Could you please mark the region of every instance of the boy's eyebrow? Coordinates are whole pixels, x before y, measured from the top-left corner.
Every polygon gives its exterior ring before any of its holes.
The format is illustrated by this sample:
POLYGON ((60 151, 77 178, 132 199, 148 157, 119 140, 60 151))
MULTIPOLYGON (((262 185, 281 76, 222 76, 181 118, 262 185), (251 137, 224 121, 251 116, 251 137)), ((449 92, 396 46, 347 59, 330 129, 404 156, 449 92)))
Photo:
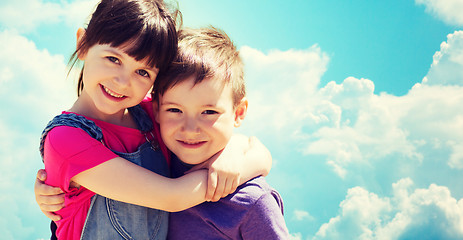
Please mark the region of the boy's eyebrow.
POLYGON ((180 105, 174 102, 170 102, 162 101, 161 100, 160 105, 180 105))
MULTIPOLYGON (((168 101, 161 101, 161 103, 159 104, 164 105, 181 105, 179 104, 174 102, 168 101)), ((218 106, 215 104, 204 104, 206 105, 202 105, 202 107, 212 107, 216 108, 218 106)))

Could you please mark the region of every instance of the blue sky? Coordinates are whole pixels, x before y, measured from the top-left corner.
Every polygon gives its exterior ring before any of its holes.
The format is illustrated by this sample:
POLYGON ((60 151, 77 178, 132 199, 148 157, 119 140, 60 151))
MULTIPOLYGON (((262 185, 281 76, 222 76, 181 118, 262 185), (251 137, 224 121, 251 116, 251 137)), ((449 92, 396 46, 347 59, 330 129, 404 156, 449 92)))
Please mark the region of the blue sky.
MULTIPOLYGON (((203 0, 193 1, 179 0, 178 4, 183 13, 185 26, 196 27, 213 25, 226 31, 240 49, 246 68, 250 109, 244 124, 238 131, 258 137, 272 152, 275 164, 267 180, 282 194, 285 204, 285 218, 293 239, 463 239, 463 231, 463 94, 463 5, 460 0, 320 1, 217 1, 203 0)), ((22 1, 5 0, 0 3, 0 95, 2 101, 0 123, 0 192, 0 231, 5 239, 45 239, 49 237, 48 222, 35 204, 33 186, 36 171, 43 166, 37 150, 41 130, 51 117, 71 105, 75 97, 75 81, 65 78, 65 65, 75 45, 75 30, 84 23, 96 0, 69 1, 26 0, 22 1)))

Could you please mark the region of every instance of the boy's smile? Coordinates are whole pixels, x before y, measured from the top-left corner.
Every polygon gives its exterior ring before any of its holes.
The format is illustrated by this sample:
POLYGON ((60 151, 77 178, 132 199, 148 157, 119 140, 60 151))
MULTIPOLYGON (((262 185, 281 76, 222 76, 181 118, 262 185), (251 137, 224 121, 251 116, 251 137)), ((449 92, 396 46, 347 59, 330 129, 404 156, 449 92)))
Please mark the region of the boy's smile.
POLYGON ((200 83, 194 84, 194 78, 190 77, 167 90, 164 95, 159 97, 159 108, 157 119, 160 125, 161 135, 168 148, 184 162, 191 164, 198 164, 205 161, 224 148, 228 142, 233 132, 234 127, 237 126, 236 121, 237 115, 233 103, 231 85, 222 83, 225 81, 212 78, 206 78, 200 83))

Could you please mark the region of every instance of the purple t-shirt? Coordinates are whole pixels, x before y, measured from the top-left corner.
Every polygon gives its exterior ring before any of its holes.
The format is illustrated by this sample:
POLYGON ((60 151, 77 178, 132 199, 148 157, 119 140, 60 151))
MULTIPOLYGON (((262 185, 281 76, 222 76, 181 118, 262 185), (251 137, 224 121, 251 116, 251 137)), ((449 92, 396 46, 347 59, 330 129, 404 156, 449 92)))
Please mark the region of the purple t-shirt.
MULTIPOLYGON (((211 239, 289 239, 289 234, 283 216, 283 202, 279 193, 268 185, 263 177, 257 177, 238 187, 235 192, 217 202, 206 202, 199 205, 183 211, 170 214, 168 239, 180 239, 184 240, 211 239)), ((178 176, 188 168, 175 157, 172 161, 173 173, 178 176)))

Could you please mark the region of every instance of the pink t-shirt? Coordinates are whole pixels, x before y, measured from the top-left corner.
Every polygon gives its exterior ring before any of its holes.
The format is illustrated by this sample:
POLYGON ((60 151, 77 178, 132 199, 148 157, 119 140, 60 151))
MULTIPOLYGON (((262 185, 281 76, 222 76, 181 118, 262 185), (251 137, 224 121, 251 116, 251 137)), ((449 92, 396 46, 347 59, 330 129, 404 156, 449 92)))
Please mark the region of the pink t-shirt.
MULTIPOLYGON (((48 134, 45 140, 44 147, 44 160, 45 166, 48 176, 46 183, 53 186, 59 186, 65 193, 65 207, 55 213, 63 216, 61 220, 56 222, 58 228, 56 232, 59 239, 80 239, 81 232, 91 203, 91 198, 95 193, 83 187, 75 188, 69 187, 70 179, 79 173, 92 168, 100 164, 118 156, 109 149, 127 153, 136 151, 138 147, 146 141, 144 136, 139 130, 120 126, 87 117, 86 118, 93 121, 102 129, 104 145, 100 142, 93 138, 81 129, 64 126, 55 127, 48 134)), ((160 138, 159 127, 156 123, 153 133, 160 145, 163 152, 167 159, 168 154, 167 149, 160 138)), ((141 104, 144 109, 153 119, 152 105, 148 98, 141 104)), ((70 112, 62 112, 66 115, 70 112)))

